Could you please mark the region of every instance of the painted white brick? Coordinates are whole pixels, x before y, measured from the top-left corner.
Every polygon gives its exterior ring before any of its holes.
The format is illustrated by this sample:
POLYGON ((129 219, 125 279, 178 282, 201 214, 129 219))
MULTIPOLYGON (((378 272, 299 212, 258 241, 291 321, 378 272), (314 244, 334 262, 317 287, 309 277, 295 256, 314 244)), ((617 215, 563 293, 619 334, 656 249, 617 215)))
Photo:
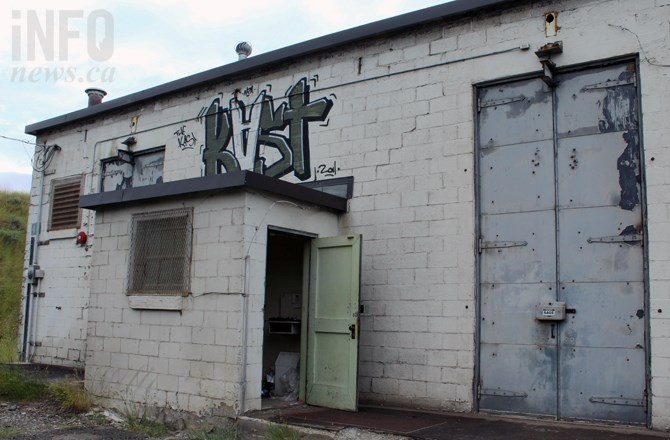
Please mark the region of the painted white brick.
POLYGON ((191 327, 181 326, 174 326, 170 328, 170 342, 182 342, 191 343, 191 327))
POLYGON ((456 49, 458 45, 458 37, 448 37, 437 40, 430 42, 430 54, 433 55, 451 51, 456 49))
MULTIPOLYGON (((312 165, 337 162, 338 176, 355 176, 354 199, 328 235, 363 233, 363 301, 372 316, 362 317, 362 346, 376 345, 384 364, 367 361, 361 367, 361 390, 379 402, 402 402, 407 405, 466 410, 472 407, 475 315, 474 242, 475 237, 473 84, 537 71, 537 60, 531 53, 518 51, 430 68, 419 68, 530 43, 533 48, 545 43, 542 14, 551 3, 540 2, 492 11, 491 15, 468 17, 349 46, 321 59, 311 56, 252 80, 259 90, 271 82, 275 90, 285 90, 303 76, 320 75, 319 86, 336 94, 328 128, 310 124, 312 165), (410 380, 404 366, 413 365, 410 380), (362 74, 357 73, 359 55, 362 62, 362 74), (417 66, 417 71, 397 73, 417 66), (443 378, 434 375, 442 367, 443 378)), ((184 410, 204 411, 221 403, 235 407, 239 374, 241 329, 240 296, 211 294, 243 292, 244 253, 268 206, 247 210, 247 195, 232 194, 183 201, 194 208, 193 296, 186 299, 183 313, 130 310, 124 293, 129 251, 128 218, 146 206, 97 213, 84 211, 85 222, 95 223, 93 251, 72 247, 72 232, 44 234, 52 243, 42 248, 42 261, 49 274, 58 271, 63 276, 51 286, 39 319, 43 345, 37 354, 49 364, 72 363, 87 350, 87 383, 102 383, 92 375, 98 365, 106 365, 111 391, 127 391, 130 374, 145 369, 160 375, 155 387, 143 383, 134 390, 133 396, 151 391, 146 399, 184 410), (176 362, 189 363, 193 381, 170 382, 168 360, 157 357, 164 354, 176 362), (67 302, 58 316, 46 309, 67 302), (66 331, 45 324, 60 318, 66 331), (73 312, 89 306, 88 316, 73 312), (78 267, 86 268, 89 279, 81 276, 78 267), (227 378, 211 377, 216 370, 227 378)), ((668 352, 663 347, 670 337, 668 284, 670 239, 669 143, 666 125, 670 109, 667 78, 662 69, 640 61, 649 226, 652 364, 652 411, 655 426, 670 427, 667 384, 670 372, 661 368, 668 352)), ((570 50, 561 55, 560 65, 576 64, 640 51, 636 36, 607 25, 616 22, 637 32, 647 55, 661 62, 669 40, 667 0, 628 2, 567 0, 561 4, 561 38, 570 50), (595 46, 580 44, 596 35, 608 43, 595 46)), ((84 172, 87 191, 98 184, 99 174, 87 165, 114 154, 112 142, 100 142, 94 154, 72 130, 64 129, 48 136, 64 147, 54 178, 84 172), (86 157, 84 166, 73 158, 86 157)), ((149 128, 196 116, 204 101, 187 92, 142 105, 141 126, 149 128)), ((165 181, 200 176, 200 152, 181 152, 175 148, 171 126, 145 134, 167 142, 165 181)), ((251 368, 260 371, 263 275, 249 278, 251 289, 251 368)), ((85 123, 91 143, 126 133, 130 115, 122 112, 85 123)), ((244 80, 231 84, 215 84, 194 92, 205 97, 231 93, 230 87, 247 87, 244 80)), ((265 233, 261 226, 252 248, 252 260, 263 262, 265 233)), ((160 202, 161 209, 177 208, 181 202, 160 202)), ((256 391, 247 394, 252 405, 260 405, 256 391)), ((255 386, 260 374, 250 382, 248 391, 255 386)), ((277 219, 275 206, 267 219, 277 219)), ((290 173, 283 179, 298 182, 290 173)), ((31 203, 38 203, 35 189, 31 203)))

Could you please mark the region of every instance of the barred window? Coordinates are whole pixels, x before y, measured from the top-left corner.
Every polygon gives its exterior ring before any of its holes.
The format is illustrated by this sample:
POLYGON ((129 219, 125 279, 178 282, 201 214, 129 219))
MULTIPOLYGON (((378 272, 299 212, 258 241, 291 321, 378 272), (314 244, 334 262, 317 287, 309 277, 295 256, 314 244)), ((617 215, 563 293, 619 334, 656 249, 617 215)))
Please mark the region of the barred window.
POLYGON ((141 214, 132 216, 128 295, 188 295, 190 284, 190 271, 192 240, 192 209, 180 209, 141 214))
POLYGON ((80 227, 81 219, 81 210, 79 207, 79 201, 81 193, 82 181, 82 176, 77 176, 69 178, 56 180, 53 181, 51 191, 51 210, 48 231, 60 230, 80 227))

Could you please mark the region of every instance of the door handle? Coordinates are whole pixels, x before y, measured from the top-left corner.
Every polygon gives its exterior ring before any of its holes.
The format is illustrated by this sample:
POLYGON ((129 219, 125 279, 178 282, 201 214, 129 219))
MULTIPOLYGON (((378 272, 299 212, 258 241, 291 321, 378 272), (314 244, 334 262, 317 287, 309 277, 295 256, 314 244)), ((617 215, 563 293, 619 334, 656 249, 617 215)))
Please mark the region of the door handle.
POLYGON ((355 324, 351 324, 349 327, 350 335, 352 340, 355 339, 356 339, 356 326, 355 324))

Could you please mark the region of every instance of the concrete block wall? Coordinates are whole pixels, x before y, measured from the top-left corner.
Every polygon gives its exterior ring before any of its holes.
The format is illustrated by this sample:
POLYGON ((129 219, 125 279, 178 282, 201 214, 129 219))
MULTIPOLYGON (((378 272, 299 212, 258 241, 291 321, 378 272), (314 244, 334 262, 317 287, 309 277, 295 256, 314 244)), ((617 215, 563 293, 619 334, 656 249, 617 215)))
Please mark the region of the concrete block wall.
POLYGON ((244 410, 261 409, 261 382, 263 375, 263 348, 265 292, 266 282, 265 278, 266 268, 268 228, 273 226, 317 235, 323 237, 338 236, 338 215, 308 204, 297 203, 289 199, 281 199, 261 193, 246 194, 245 237, 246 244, 245 253, 248 259, 246 270, 246 280, 248 296, 247 311, 247 376, 244 410))
MULTIPOLYGON (((62 131, 37 140, 38 144, 58 144, 62 149, 55 153, 45 174, 43 183, 40 173, 35 172, 33 176, 24 267, 28 268, 29 260, 32 225, 40 224, 40 235, 35 237, 34 261, 46 274, 37 286, 31 286, 31 293, 37 292, 39 296, 31 296, 30 325, 27 338, 30 362, 80 368, 84 366, 86 345, 87 311, 92 250, 90 243, 86 246, 77 246, 74 239, 81 229, 93 234, 94 220, 88 211, 82 212, 81 227, 54 231, 49 231, 52 184, 63 178, 82 176, 85 182, 89 163, 84 160, 73 160, 73 157, 81 156, 84 138, 80 132, 62 131), (43 192, 41 217, 38 208, 41 191, 43 192)), ((22 321, 26 315, 26 305, 27 271, 25 269, 22 290, 22 321)), ((24 326, 20 325, 19 351, 23 340, 24 326)))
MULTIPOLYGON (((662 48, 668 46, 668 2, 568 2, 525 3, 505 11, 445 25, 438 39, 433 32, 383 41, 367 46, 362 64, 369 67, 370 80, 356 86, 356 99, 350 107, 343 105, 343 111, 350 111, 353 126, 359 122, 366 127, 349 159, 356 182, 350 213, 340 222, 344 232, 362 232, 365 238, 363 265, 363 299, 367 311, 362 317, 361 397, 371 402, 469 411, 474 405, 473 387, 475 356, 475 235, 473 89, 474 84, 537 71, 539 66, 533 51, 547 42, 563 40, 565 51, 553 60, 560 66, 588 63, 647 50, 640 63, 642 108, 647 164, 652 163, 648 154, 666 150, 668 141, 662 140, 665 94, 657 91, 668 89, 662 48), (422 38, 431 39, 429 54, 418 61, 411 59, 414 49, 403 49, 405 56, 391 55, 413 38, 412 48, 425 44, 422 38), (560 31, 555 37, 545 37, 543 14, 558 11, 560 31), (592 46, 588 41, 607 42, 592 46), (650 99, 652 112, 646 109, 650 99), (533 50, 519 50, 527 45, 533 50)), ((656 169, 654 183, 648 182, 649 222, 652 383, 653 425, 667 429, 667 329, 662 316, 667 280, 662 269, 668 260, 662 229, 667 223, 663 178, 659 183, 660 168, 656 169)), ((322 132, 325 139, 338 138, 330 132, 322 132)), ((346 87, 337 96, 347 96, 346 87)))
POLYGON ((207 411, 221 415, 233 414, 237 412, 241 367, 241 326, 243 259, 243 240, 244 194, 234 194, 222 197, 193 199, 188 202, 161 203, 97 212, 96 250, 93 260, 88 332, 88 353, 86 361, 86 387, 95 395, 105 399, 114 406, 142 405, 195 412, 207 411), (183 310, 143 310, 131 308, 126 293, 130 243, 129 237, 132 214, 185 207, 193 207, 193 246, 191 276, 191 295, 183 297, 183 310))
POLYGON ((97 215, 96 251, 93 260, 88 331, 88 355, 86 361, 86 387, 95 395, 110 404, 122 408, 137 405, 219 415, 232 415, 243 409, 259 409, 262 372, 263 310, 265 298, 265 262, 268 225, 287 227, 324 235, 334 235, 337 230, 337 218, 334 214, 285 200, 275 200, 266 195, 238 192, 218 196, 100 211, 97 215), (129 230, 133 213, 158 211, 193 206, 193 250, 191 274, 191 294, 183 299, 183 309, 178 311, 132 309, 126 294, 130 245, 129 230), (246 381, 242 375, 243 358, 247 363, 246 381), (304 212, 296 222, 295 210, 304 212), (244 395, 241 391, 243 381, 247 384, 244 395), (248 291, 246 306, 242 293, 248 291))
POLYGON ((636 32, 645 51, 640 62, 640 85, 644 154, 644 163, 647 193, 647 224, 649 287, 650 300, 648 310, 650 321, 651 367, 651 403, 652 425, 655 429, 670 430, 670 353, 670 268, 670 198, 668 191, 670 180, 670 130, 667 123, 670 106, 670 79, 668 75, 670 60, 667 49, 670 36, 670 1, 647 2, 635 14, 635 22, 631 16, 625 25, 630 31, 620 30, 623 38, 630 39, 636 37, 629 31, 636 32), (646 27, 636 20, 646 22, 646 27))
MULTIPOLYGON (((201 143, 205 140, 204 125, 195 117, 220 92, 227 97, 235 90, 255 90, 245 99, 248 104, 270 83, 276 103, 284 101, 283 92, 303 78, 310 78, 311 100, 327 97, 333 101, 327 124, 309 123, 312 180, 327 178, 316 172, 319 165, 334 166, 337 177, 354 176, 355 184, 349 212, 339 218, 338 230, 329 235, 357 233, 363 234, 361 344, 360 381, 361 400, 368 402, 462 411, 474 408, 473 384, 476 359, 475 228, 474 86, 479 83, 537 72, 541 68, 533 51, 549 42, 563 40, 564 52, 553 58, 559 68, 640 53, 640 86, 647 189, 652 403, 653 426, 670 429, 670 364, 668 306, 668 220, 666 171, 668 95, 667 73, 670 5, 667 0, 568 0, 559 2, 518 1, 506 8, 373 40, 305 58, 290 66, 281 66, 262 75, 229 81, 150 102, 92 124, 87 144, 72 152, 84 151, 95 161, 113 154, 128 133, 129 118, 140 113, 137 149, 166 145, 165 181, 202 176, 201 143), (181 128, 196 136, 199 146, 182 150, 174 133, 181 128), (555 36, 545 36, 544 13, 558 12, 559 33, 555 36), (97 151, 90 146, 99 141, 97 151)), ((106 308, 118 306, 93 304, 104 297, 99 278, 92 286, 87 365, 100 374, 111 371, 115 388, 129 390, 141 381, 144 390, 157 376, 146 379, 119 373, 138 369, 112 367, 100 343, 107 335, 96 336, 98 324, 105 333, 106 308), (99 364, 95 356, 106 357, 99 364)), ((255 230, 256 224, 274 220, 276 213, 295 208, 272 201, 252 212, 272 211, 265 220, 258 217, 242 226, 245 239, 250 243, 250 310, 257 310, 264 270, 264 234, 255 230)), ((201 277, 215 269, 211 262, 194 265, 193 292, 219 291, 218 278, 201 277)), ((253 381, 260 380, 260 357, 249 359, 247 375, 253 381)), ((257 384, 249 381, 246 408, 257 406, 257 384)), ((261 315, 251 311, 249 336, 259 334, 261 315)), ((239 275, 227 278, 227 290, 238 291, 243 288, 239 275)), ((179 403, 180 408, 205 408, 203 401, 193 392, 194 403, 179 403)), ((235 221, 245 210, 227 213, 218 207, 221 216, 235 221)), ((252 336, 249 353, 257 353, 262 340, 252 336)), ((164 391, 155 402, 169 402, 175 391, 164 391)), ((86 172, 93 192, 99 171, 86 172)), ((290 172, 283 180, 301 182, 290 172)), ((137 312, 142 317, 166 312, 137 312)), ((210 298, 193 296, 198 305, 210 298)), ((288 218, 283 221, 289 228, 294 221, 288 218)), ((96 234, 96 251, 102 237, 96 234)), ((98 380, 86 373, 88 382, 98 380)))

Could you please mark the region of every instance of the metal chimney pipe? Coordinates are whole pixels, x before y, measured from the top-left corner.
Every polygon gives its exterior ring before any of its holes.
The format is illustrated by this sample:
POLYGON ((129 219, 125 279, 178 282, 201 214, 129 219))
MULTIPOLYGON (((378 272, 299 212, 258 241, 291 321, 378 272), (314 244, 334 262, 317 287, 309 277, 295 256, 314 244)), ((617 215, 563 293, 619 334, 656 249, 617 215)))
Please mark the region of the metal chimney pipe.
POLYGON ((242 60, 247 58, 250 55, 252 51, 252 46, 247 42, 241 42, 239 43, 238 43, 235 49, 238 55, 238 60, 242 60))
POLYGON ((88 107, 92 107, 92 106, 100 104, 107 93, 104 90, 96 88, 89 88, 84 91, 88 96, 88 107))

